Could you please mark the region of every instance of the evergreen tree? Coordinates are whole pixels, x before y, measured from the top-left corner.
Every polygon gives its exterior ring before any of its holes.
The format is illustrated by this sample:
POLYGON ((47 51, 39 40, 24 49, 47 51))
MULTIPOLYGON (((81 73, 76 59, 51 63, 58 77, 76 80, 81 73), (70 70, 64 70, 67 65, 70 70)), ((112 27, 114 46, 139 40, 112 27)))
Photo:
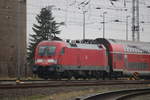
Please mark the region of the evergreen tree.
POLYGON ((42 41, 45 40, 50 40, 54 38, 56 38, 56 34, 58 34, 61 32, 58 29, 60 24, 55 22, 53 15, 52 17, 52 13, 50 7, 45 7, 47 8, 42 8, 40 12, 41 13, 36 16, 37 24, 33 24, 33 27, 32 28, 34 33, 29 35, 31 36, 30 37, 28 51, 28 55, 27 59, 30 64, 32 64, 34 60, 34 52, 37 44, 42 41))

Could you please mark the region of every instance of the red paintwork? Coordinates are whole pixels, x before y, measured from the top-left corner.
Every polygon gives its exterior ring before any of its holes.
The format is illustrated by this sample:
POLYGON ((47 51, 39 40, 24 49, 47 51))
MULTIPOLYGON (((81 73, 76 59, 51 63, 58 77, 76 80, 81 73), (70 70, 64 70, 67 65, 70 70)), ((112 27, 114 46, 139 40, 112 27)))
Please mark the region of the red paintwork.
POLYGON ((40 42, 37 46, 37 47, 35 51, 35 61, 38 59, 44 59, 45 61, 46 62, 39 63, 35 63, 35 65, 46 66, 48 66, 53 64, 55 63, 49 63, 48 64, 47 59, 53 59, 57 60, 59 56, 60 52, 61 49, 66 46, 66 43, 65 42, 55 41, 42 41, 44 42, 40 42), (38 53, 38 48, 41 46, 50 46, 51 45, 56 46, 55 56, 39 56, 38 53))
POLYGON ((142 71, 150 71, 150 54, 140 53, 125 52, 125 44, 122 43, 122 44, 115 42, 117 43, 110 43, 109 49, 110 51, 110 55, 112 60, 112 64, 113 70, 120 70, 124 71, 122 70, 131 71, 138 72, 142 73, 142 71), (125 61, 125 54, 127 57, 127 63, 146 63, 148 64, 148 68, 139 68, 141 69, 135 68, 129 68, 129 66, 126 66, 125 61), (120 54, 122 57, 122 59, 120 60, 117 59, 117 54, 120 54))
POLYGON ((107 63, 107 62, 105 54, 105 49, 99 50, 90 50, 86 49, 72 48, 67 48, 66 47, 64 56, 61 56, 60 59, 60 64, 66 66, 108 66, 107 63))
MULTIPOLYGON (((66 66, 101 66, 99 67, 104 66, 108 66, 107 61, 106 54, 106 50, 104 48, 98 49, 100 50, 96 49, 95 50, 93 49, 77 48, 69 48, 67 47, 67 43, 58 41, 44 41, 39 43, 37 47, 35 53, 35 60, 40 59, 44 59, 46 61, 48 59, 53 59, 57 60, 57 64, 59 65, 66 66), (49 46, 51 45, 56 46, 56 49, 55 56, 49 56, 51 57, 43 56, 43 57, 38 55, 38 47, 41 46, 49 46), (62 55, 60 54, 61 50, 64 46, 65 48, 65 53, 62 55)), ((35 63, 35 65, 45 66, 49 66, 55 63, 41 62, 43 63, 35 63)))
POLYGON ((137 69, 133 69, 129 68, 127 69, 131 71, 136 71, 134 70, 139 71, 150 71, 150 55, 146 54, 148 55, 144 54, 128 54, 128 62, 132 62, 143 63, 148 63, 149 67, 145 69, 139 69, 141 70, 137 69))
POLYGON ((123 69, 124 67, 124 56, 123 58, 124 54, 124 49, 123 45, 119 44, 111 44, 109 48, 110 48, 110 51, 112 59, 112 63, 113 69, 123 69), (117 58, 117 54, 121 54, 122 58, 123 59, 118 60, 117 58))

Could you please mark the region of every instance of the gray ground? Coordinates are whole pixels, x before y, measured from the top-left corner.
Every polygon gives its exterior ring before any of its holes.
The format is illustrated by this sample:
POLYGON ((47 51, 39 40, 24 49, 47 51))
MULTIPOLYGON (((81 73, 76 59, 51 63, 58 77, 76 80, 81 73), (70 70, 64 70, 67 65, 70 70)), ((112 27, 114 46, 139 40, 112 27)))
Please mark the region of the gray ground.
MULTIPOLYGON (((104 92, 118 90, 123 89, 140 88, 150 87, 149 85, 101 85, 99 86, 88 86, 72 87, 58 87, 42 88, 26 89, 11 89, 5 90, 1 89, 0 92, 0 100, 27 100, 29 99, 24 99, 26 98, 30 96, 42 95, 43 96, 51 96, 55 95, 54 98, 59 98, 59 96, 64 96, 59 94, 63 93, 62 94, 66 93, 67 94, 68 92, 67 98, 74 98, 78 96, 85 96, 92 93, 93 95, 93 93, 104 92), (69 92, 73 92, 74 91, 78 92, 81 91, 88 91, 90 92, 85 92, 85 95, 84 93, 80 95, 79 94, 75 94, 72 96, 73 95, 69 92), (19 99, 21 98, 25 98, 23 99, 19 99)), ((134 99, 137 100, 150 100, 150 99, 134 99)), ((61 99, 59 100, 67 100, 66 98, 62 98, 60 97, 61 99)), ((147 97, 149 98, 150 96, 148 95, 147 97)), ((31 100, 35 100, 37 99, 33 99, 31 100)), ((143 97, 138 97, 141 98, 143 97)))

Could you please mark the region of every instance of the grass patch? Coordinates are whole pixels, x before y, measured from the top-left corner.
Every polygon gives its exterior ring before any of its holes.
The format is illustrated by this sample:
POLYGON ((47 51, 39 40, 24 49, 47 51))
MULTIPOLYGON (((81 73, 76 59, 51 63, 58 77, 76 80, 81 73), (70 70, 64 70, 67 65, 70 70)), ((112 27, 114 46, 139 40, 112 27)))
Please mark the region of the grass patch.
POLYGON ((7 77, 0 77, 0 80, 16 80, 16 78, 14 76, 13 78, 7 77))
POLYGON ((27 96, 23 97, 22 96, 16 97, 6 97, 0 98, 0 100, 49 100, 51 99, 46 98, 48 99, 46 99, 45 95, 34 95, 36 96, 31 96, 25 97, 27 96))
POLYGON ((25 99, 29 100, 41 100, 46 97, 44 96, 46 95, 37 95, 33 96, 30 96, 25 99))
POLYGON ((65 92, 53 94, 48 96, 49 95, 37 95, 25 97, 21 97, 9 98, 4 98, 1 100, 70 100, 70 99, 78 97, 83 96, 94 93, 98 93, 98 90, 90 89, 85 90, 75 91, 65 92))
MULTIPOLYGON (((36 77, 21 77, 20 80, 43 80, 43 79, 36 77)), ((0 80, 17 80, 17 78, 15 77, 0 77, 0 80)))

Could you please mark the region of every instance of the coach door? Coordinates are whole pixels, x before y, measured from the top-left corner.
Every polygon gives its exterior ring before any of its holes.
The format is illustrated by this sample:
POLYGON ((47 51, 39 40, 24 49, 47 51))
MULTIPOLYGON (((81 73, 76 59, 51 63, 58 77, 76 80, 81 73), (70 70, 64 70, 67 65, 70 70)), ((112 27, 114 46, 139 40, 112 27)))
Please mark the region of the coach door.
POLYGON ((82 64, 81 65, 82 61, 81 56, 82 52, 79 48, 77 53, 76 51, 76 56, 77 54, 76 59, 78 69, 80 69, 80 68, 82 64))
POLYGON ((81 58, 79 53, 77 56, 77 63, 79 69, 81 66, 81 58))
POLYGON ((128 67, 128 58, 126 53, 124 56, 124 63, 125 67, 124 65, 124 69, 125 71, 128 67))

